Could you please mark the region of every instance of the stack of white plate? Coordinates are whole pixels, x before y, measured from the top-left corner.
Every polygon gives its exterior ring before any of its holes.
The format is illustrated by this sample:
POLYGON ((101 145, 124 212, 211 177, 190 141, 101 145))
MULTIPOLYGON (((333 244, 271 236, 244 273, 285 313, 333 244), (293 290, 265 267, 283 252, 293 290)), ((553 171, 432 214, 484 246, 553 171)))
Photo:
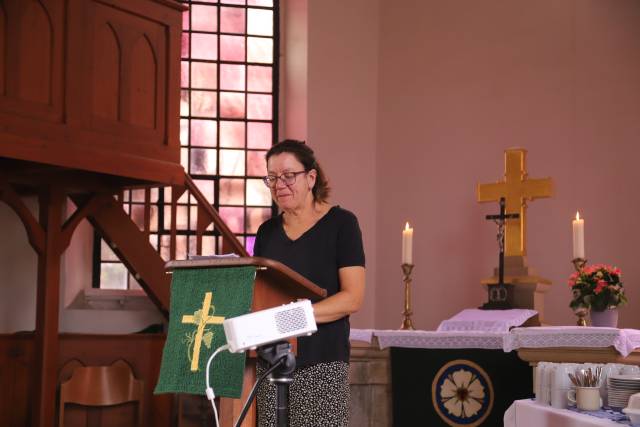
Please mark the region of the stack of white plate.
POLYGON ((634 375, 610 375, 607 380, 608 390, 608 402, 610 407, 615 408, 623 408, 627 407, 630 396, 636 393, 640 392, 640 375, 634 375))

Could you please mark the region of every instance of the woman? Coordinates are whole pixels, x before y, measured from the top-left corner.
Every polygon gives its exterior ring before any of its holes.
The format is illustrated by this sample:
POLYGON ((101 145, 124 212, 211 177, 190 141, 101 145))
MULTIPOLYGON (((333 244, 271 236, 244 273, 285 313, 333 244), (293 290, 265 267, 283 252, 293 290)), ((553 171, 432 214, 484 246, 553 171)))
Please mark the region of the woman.
MULTIPOLYGON (((272 147, 266 154, 268 175, 264 179, 273 199, 283 213, 262 223, 258 231, 254 248, 254 255, 273 259, 281 262, 327 290, 327 298, 313 305, 318 331, 309 337, 298 338, 298 350, 293 382, 290 387, 290 426, 348 426, 349 405, 348 365, 349 357, 349 316, 360 308, 364 297, 365 279, 365 262, 360 229, 356 218, 351 212, 327 203, 329 192, 327 180, 311 149, 301 141, 286 140, 272 147)), ((258 394, 258 418, 260 427, 275 425, 275 387, 264 382, 258 394)))

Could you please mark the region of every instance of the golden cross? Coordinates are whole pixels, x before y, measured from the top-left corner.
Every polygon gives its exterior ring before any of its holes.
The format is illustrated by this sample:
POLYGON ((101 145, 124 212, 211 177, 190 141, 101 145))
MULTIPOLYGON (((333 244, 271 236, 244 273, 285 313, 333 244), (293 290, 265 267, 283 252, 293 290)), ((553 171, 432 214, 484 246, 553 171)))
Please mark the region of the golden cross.
POLYGON ((192 361, 191 362, 191 371, 193 372, 198 371, 199 357, 201 346, 204 330, 207 324, 222 324, 224 319, 222 316, 209 316, 208 314, 211 306, 212 292, 206 292, 203 302, 199 322, 196 322, 196 319, 194 315, 183 315, 182 320, 182 324, 190 323, 198 326, 195 338, 192 361))
POLYGON ((527 200, 532 200, 538 198, 551 197, 553 193, 553 182, 551 178, 535 179, 527 179, 526 162, 526 150, 514 148, 505 150, 505 173, 503 182, 487 184, 478 184, 477 189, 478 202, 486 202, 499 201, 502 196, 506 198, 506 213, 520 213, 519 219, 506 219, 505 250, 505 256, 526 256, 526 216, 527 200))

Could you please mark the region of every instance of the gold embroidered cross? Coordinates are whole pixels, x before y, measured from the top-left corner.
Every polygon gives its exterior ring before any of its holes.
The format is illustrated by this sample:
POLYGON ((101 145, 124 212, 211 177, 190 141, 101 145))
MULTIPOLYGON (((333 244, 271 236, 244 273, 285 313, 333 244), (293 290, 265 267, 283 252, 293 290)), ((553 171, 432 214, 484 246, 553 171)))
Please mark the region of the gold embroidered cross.
POLYGON ((192 324, 197 325, 197 330, 194 341, 193 355, 191 359, 191 371, 193 372, 198 371, 199 357, 201 346, 206 325, 211 324, 222 324, 224 319, 222 316, 209 316, 209 312, 211 307, 212 293, 207 291, 204 298, 202 306, 199 317, 197 312, 192 315, 183 315, 182 320, 182 324, 192 324))

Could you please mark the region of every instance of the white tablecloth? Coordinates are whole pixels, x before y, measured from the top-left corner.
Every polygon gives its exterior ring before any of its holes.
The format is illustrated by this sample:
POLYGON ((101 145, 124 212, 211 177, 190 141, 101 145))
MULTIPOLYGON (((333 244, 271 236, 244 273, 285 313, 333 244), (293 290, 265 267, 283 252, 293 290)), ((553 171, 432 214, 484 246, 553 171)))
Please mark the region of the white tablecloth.
POLYGON ((405 347, 412 348, 445 349, 475 348, 480 349, 501 349, 506 352, 524 348, 582 347, 587 348, 604 348, 612 346, 624 357, 628 356, 633 350, 640 347, 640 330, 626 329, 568 326, 566 327, 544 327, 514 328, 506 333, 474 331, 423 331, 351 329, 351 339, 362 341, 371 342, 373 336, 377 337, 381 349, 388 347, 405 347))
POLYGON ((472 331, 458 332, 415 331, 377 330, 372 333, 378 338, 380 348, 393 347, 423 348, 432 349, 461 349, 466 348, 489 349, 504 349, 505 333, 487 332, 472 331))
POLYGON ((371 343, 373 336, 374 330, 372 329, 351 329, 350 334, 350 340, 357 341, 361 341, 369 343, 371 343))
POLYGON ((564 409, 558 409, 548 406, 540 405, 531 400, 528 399, 524 400, 517 400, 509 407, 504 416, 504 427, 622 427, 625 425, 619 423, 587 415, 564 409))
POLYGON ((552 327, 514 328, 511 332, 505 350, 523 348, 575 347, 598 348, 604 348, 612 346, 623 356, 627 356, 636 348, 640 347, 640 330, 597 327, 559 326, 552 327))

